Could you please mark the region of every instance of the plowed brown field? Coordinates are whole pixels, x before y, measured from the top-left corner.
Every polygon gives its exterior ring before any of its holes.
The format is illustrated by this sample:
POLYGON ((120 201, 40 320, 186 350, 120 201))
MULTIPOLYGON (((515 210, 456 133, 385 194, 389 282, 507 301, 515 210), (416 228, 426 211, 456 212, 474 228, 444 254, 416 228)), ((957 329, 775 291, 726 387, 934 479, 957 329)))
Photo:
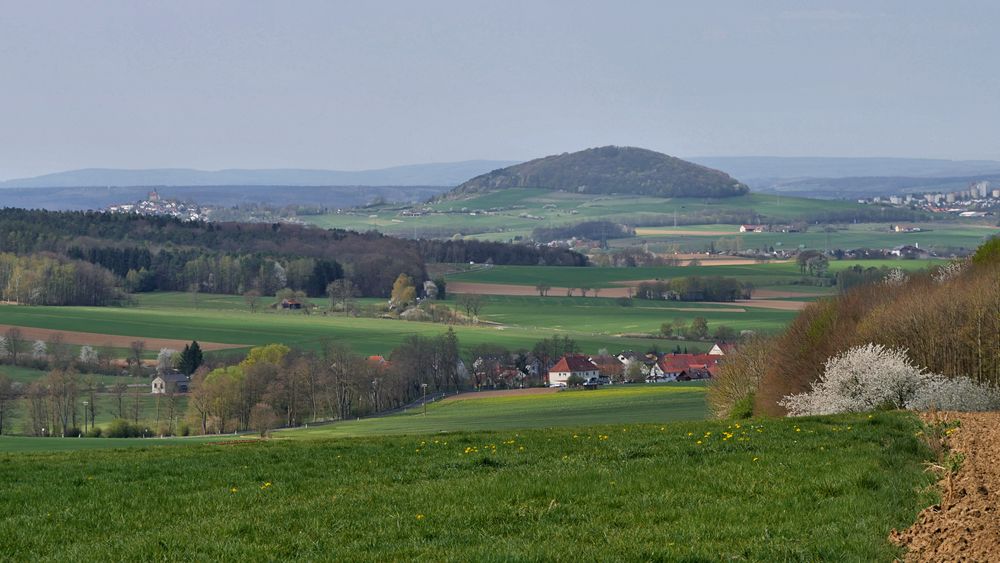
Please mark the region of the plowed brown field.
POLYGON ((963 454, 965 458, 959 470, 952 480, 950 499, 946 480, 942 482, 942 504, 923 509, 913 527, 901 532, 894 532, 890 539, 908 549, 904 560, 916 562, 965 561, 985 562, 1000 561, 1000 467, 1000 413, 944 413, 946 419, 961 421, 961 426, 948 438, 952 450, 963 454))

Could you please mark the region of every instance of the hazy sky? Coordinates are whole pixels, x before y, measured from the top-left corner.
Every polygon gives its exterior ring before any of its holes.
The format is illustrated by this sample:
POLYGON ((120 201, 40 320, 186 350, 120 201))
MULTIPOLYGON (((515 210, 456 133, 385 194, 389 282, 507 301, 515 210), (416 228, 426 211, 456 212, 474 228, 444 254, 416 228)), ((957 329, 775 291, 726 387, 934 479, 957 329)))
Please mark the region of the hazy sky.
POLYGON ((540 1, 270 2, 0 1, 0 179, 82 167, 309 168, 360 169, 411 163, 476 159, 522 159, 606 144, 643 146, 678 156, 734 155, 897 156, 1000 159, 1000 4, 993 2, 745 2, 550 2, 540 1))

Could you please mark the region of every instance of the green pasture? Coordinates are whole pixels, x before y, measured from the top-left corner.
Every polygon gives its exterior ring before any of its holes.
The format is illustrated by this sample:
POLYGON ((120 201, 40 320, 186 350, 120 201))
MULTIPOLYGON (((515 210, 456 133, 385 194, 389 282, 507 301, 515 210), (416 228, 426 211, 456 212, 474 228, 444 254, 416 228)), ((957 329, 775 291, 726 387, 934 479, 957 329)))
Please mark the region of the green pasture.
POLYGON ((72 452, 80 450, 117 450, 123 448, 146 448, 173 445, 191 445, 226 439, 233 439, 233 437, 205 436, 154 438, 71 438, 47 437, 0 436, 0 455, 7 454, 20 454, 50 452, 72 452))
POLYGON ((699 421, 612 425, 428 435, 269 441, 44 453, 0 453, 0 512, 0 557, 7 560, 471 560, 612 560, 893 561, 902 554, 886 540, 890 531, 911 525, 920 509, 933 501, 925 491, 934 478, 921 465, 927 453, 915 435, 919 424, 911 414, 886 414, 748 421, 741 424, 699 421))
MULTIPOLYGON (((774 262, 748 265, 717 265, 616 268, 590 267, 502 266, 481 267, 449 274, 446 279, 463 282, 526 285, 536 285, 543 282, 555 287, 618 287, 624 282, 694 276, 714 276, 735 277, 751 283, 757 288, 791 284, 803 278, 798 265, 793 262, 774 262)), ((864 267, 896 267, 908 270, 922 269, 942 262, 938 260, 899 260, 846 260, 830 262, 830 271, 834 272, 857 265, 864 267)))
MULTIPOLYGON (((891 248, 904 245, 918 246, 929 251, 945 251, 958 248, 973 249, 997 231, 967 224, 916 224, 924 230, 920 232, 890 232, 891 224, 862 224, 833 226, 828 233, 824 227, 814 227, 806 232, 790 233, 773 232, 757 233, 739 233, 736 225, 710 225, 677 227, 686 231, 717 231, 732 230, 729 235, 707 234, 643 234, 639 237, 611 240, 611 247, 624 247, 640 244, 647 244, 650 251, 664 253, 675 251, 682 252, 702 252, 712 247, 721 251, 776 248, 792 250, 800 248, 817 249, 891 248)), ((673 229, 669 225, 658 228, 673 229)))
POLYGON ((735 303, 699 303, 634 300, 631 306, 623 307, 615 299, 605 298, 552 296, 548 297, 526 296, 492 296, 486 296, 480 318, 510 326, 541 327, 562 330, 568 329, 608 334, 647 332, 656 333, 665 321, 690 323, 694 317, 705 317, 711 330, 720 325, 725 325, 738 331, 747 330, 770 332, 782 329, 795 317, 797 312, 748 307, 735 303))
POLYGON ((675 216, 683 223, 688 216, 701 217, 705 214, 754 213, 771 222, 792 222, 814 213, 865 209, 861 205, 849 202, 754 194, 718 199, 645 197, 641 196, 576 194, 533 188, 504 190, 465 198, 439 201, 429 205, 433 213, 417 217, 400 216, 401 208, 371 208, 342 213, 301 217, 305 221, 324 228, 341 228, 362 231, 373 230, 404 236, 448 236, 452 233, 481 234, 476 237, 503 240, 528 234, 536 227, 549 227, 599 219, 631 224, 672 224, 675 216))
POLYGON ((569 390, 540 394, 443 401, 429 404, 425 415, 421 408, 391 416, 342 422, 304 429, 281 431, 275 435, 281 438, 316 438, 406 434, 430 434, 485 430, 494 431, 552 427, 574 427, 603 424, 661 423, 685 420, 700 420, 708 417, 703 382, 688 383, 644 384, 605 386, 593 391, 569 390))
MULTIPOLYGON (((663 347, 672 347, 682 342, 618 337, 569 327, 565 329, 455 325, 372 318, 351 318, 335 315, 265 312, 252 314, 244 311, 161 307, 102 308, 86 307, 24 307, 0 306, 4 322, 19 326, 120 335, 139 338, 161 338, 252 346, 280 343, 314 350, 324 341, 342 342, 361 354, 387 354, 411 335, 438 336, 452 326, 466 351, 477 344, 490 343, 502 345, 511 349, 532 348, 537 341, 559 334, 574 338, 584 351, 592 352, 602 348, 617 349, 626 348, 643 349, 655 343, 663 347)), ((239 354, 244 351, 219 351, 212 354, 234 353, 239 354)))

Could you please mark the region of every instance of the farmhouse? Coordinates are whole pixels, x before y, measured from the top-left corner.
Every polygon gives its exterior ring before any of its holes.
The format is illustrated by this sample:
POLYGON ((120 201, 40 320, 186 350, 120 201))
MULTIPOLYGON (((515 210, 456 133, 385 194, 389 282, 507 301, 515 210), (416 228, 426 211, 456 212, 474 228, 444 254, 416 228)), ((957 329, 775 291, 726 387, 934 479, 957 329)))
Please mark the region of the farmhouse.
POLYGON ((651 369, 646 379, 647 383, 657 382, 686 381, 711 378, 717 370, 721 357, 720 355, 706 354, 664 354, 651 369))
POLYGON ((280 308, 288 310, 299 310, 303 308, 302 302, 294 299, 284 299, 280 304, 280 308))
POLYGON ((617 357, 608 355, 598 355, 590 358, 590 360, 598 369, 600 376, 612 381, 620 381, 624 373, 624 364, 617 357))
POLYGON ((565 355, 549 370, 548 385, 554 385, 565 386, 570 377, 575 375, 581 377, 585 381, 599 377, 599 368, 585 356, 579 355, 565 355))
POLYGON ((180 373, 167 373, 159 376, 152 380, 151 385, 151 394, 181 393, 187 393, 189 389, 189 381, 188 377, 180 373))
POLYGON ((756 233, 762 233, 766 230, 764 225, 750 225, 744 224, 740 226, 740 232, 743 233, 751 232, 756 233))

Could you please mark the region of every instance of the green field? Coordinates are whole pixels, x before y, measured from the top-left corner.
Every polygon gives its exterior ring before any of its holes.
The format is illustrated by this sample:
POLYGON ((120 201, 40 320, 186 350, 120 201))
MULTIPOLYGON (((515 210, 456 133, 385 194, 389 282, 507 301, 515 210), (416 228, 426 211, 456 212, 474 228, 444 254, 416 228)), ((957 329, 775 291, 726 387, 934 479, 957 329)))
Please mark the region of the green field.
MULTIPOLYGON (((656 234, 655 227, 640 231, 641 236, 611 240, 611 248, 645 244, 649 251, 660 253, 681 252, 703 252, 713 247, 720 251, 760 249, 818 249, 891 248, 904 245, 913 245, 934 252, 946 252, 950 249, 959 248, 972 249, 977 247, 988 237, 997 233, 997 229, 987 229, 977 225, 957 223, 930 223, 906 224, 922 228, 921 232, 890 232, 891 224, 860 224, 836 225, 831 227, 832 232, 826 232, 825 227, 815 226, 806 232, 792 233, 771 232, 759 233, 739 233, 736 225, 700 225, 677 227, 686 234, 656 234), (727 235, 714 234, 723 231, 730 231, 727 235), (692 234, 705 230, 705 234, 692 234)), ((668 225, 659 229, 672 230, 668 225)))
POLYGON ((521 188, 504 190, 457 200, 445 200, 428 205, 434 213, 416 217, 400 216, 401 207, 370 208, 344 213, 301 217, 305 221, 324 228, 341 228, 362 231, 374 229, 385 233, 406 236, 451 236, 445 232, 482 233, 479 238, 506 240, 518 235, 527 236, 538 226, 549 227, 599 219, 631 224, 641 221, 645 224, 672 224, 675 217, 685 218, 709 213, 756 213, 776 221, 792 222, 809 214, 833 211, 866 210, 865 206, 850 202, 822 200, 754 194, 722 199, 665 198, 619 195, 584 195, 533 188, 521 188))
MULTIPOLYGON (((20 326, 121 335, 139 338, 162 338, 254 346, 277 343, 314 350, 325 340, 345 343, 362 354, 387 354, 410 335, 436 336, 445 332, 449 325, 384 319, 276 313, 272 312, 251 314, 247 311, 179 308, 169 305, 141 305, 157 301, 158 295, 140 296, 140 306, 129 308, 49 307, 23 307, 1 306, 4 322, 20 326)), ((642 349, 650 345, 648 339, 622 338, 569 327, 565 329, 479 326, 455 325, 454 329, 466 350, 480 343, 494 343, 513 349, 532 348, 536 342, 557 333, 573 337, 584 351, 595 351, 604 347, 611 349, 629 348, 642 349)), ((673 347, 681 341, 656 341, 661 347, 673 347)), ((164 300, 171 301, 178 299, 177 294, 165 294, 164 300)))
POLYGON ((568 329, 613 335, 625 333, 657 333, 665 321, 689 323, 693 317, 703 317, 708 321, 710 330, 722 324, 737 330, 751 330, 765 332, 777 331, 785 327, 797 313, 793 311, 774 310, 759 308, 742 308, 740 304, 634 300, 631 306, 623 307, 614 299, 605 298, 556 296, 543 298, 535 296, 486 296, 480 319, 512 326, 543 327, 559 330, 568 329))
POLYGON ((0 500, 0 556, 8 560, 413 560, 791 560, 891 561, 901 554, 886 539, 891 529, 907 527, 932 499, 921 493, 933 479, 921 466, 926 452, 915 436, 917 420, 905 412, 790 420, 632 424, 439 435, 295 440, 65 452, 0 454, 0 477, 5 485, 0 500))
POLYGON ((700 420, 707 417, 703 382, 648 385, 644 384, 605 387, 592 391, 566 391, 544 394, 443 401, 429 404, 425 415, 420 409, 392 416, 344 422, 305 429, 283 431, 277 434, 282 438, 315 438, 376 435, 449 433, 465 431, 493 431, 548 427, 575 427, 610 423, 625 424, 700 420))
MULTIPOLYGON (((584 267, 580 268, 535 266, 502 266, 478 267, 465 271, 453 272, 446 277, 450 280, 475 283, 488 283, 522 285, 534 285, 544 282, 556 287, 580 287, 585 284, 594 287, 619 287, 621 282, 691 276, 717 276, 736 277, 760 287, 791 284, 803 278, 799 268, 794 262, 775 262, 762 264, 742 265, 717 265, 614 268, 584 267)), ((897 267, 909 270, 921 269, 941 262, 937 260, 900 260, 846 260, 830 262, 830 271, 834 272, 857 265, 865 267, 897 267)))

